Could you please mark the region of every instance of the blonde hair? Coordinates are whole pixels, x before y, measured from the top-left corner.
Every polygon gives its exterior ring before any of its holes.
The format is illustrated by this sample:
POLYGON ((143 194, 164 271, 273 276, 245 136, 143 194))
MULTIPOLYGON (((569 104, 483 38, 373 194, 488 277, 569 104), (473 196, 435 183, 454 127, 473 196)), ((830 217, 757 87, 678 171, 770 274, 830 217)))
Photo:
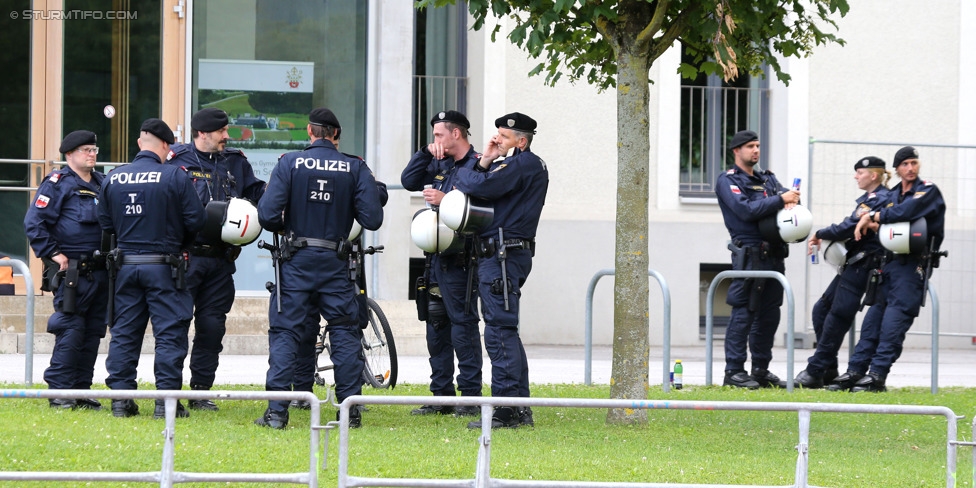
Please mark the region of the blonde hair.
POLYGON ((871 172, 879 175, 879 179, 881 180, 881 184, 887 188, 887 184, 891 177, 891 173, 885 168, 872 167, 874 168, 866 168, 871 172))

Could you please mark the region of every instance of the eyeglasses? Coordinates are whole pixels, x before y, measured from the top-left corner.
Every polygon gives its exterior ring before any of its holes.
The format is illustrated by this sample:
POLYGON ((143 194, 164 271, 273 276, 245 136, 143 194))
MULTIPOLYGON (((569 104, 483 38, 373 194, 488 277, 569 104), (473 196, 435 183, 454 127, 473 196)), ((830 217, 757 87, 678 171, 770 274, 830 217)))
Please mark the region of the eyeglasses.
POLYGON ((97 155, 99 153, 99 149, 96 145, 96 147, 83 148, 79 148, 78 151, 85 153, 97 155))

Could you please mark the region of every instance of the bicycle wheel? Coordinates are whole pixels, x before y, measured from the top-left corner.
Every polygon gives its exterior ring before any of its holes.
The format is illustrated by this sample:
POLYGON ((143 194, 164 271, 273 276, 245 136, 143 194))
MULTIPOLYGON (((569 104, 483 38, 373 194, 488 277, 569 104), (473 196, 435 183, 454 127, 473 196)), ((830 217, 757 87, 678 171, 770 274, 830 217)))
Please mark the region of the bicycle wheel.
POLYGON ((388 320, 378 304, 372 298, 367 298, 369 317, 369 323, 364 331, 363 348, 365 357, 364 380, 375 388, 395 388, 397 377, 397 356, 393 336, 388 320))

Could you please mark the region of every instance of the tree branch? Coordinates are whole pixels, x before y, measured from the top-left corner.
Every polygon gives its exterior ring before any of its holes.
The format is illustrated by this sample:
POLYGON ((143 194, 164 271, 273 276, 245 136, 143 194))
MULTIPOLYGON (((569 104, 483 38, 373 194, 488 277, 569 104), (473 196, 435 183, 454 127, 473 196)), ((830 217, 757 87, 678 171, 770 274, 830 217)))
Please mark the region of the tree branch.
POLYGON ((660 30, 666 16, 671 0, 659 0, 653 16, 650 22, 636 37, 636 45, 647 45, 649 46, 656 33, 660 30))
POLYGON ((699 7, 696 3, 694 7, 681 11, 661 37, 655 40, 648 51, 649 66, 656 59, 662 55, 687 29, 687 25, 691 18, 698 14, 699 7))

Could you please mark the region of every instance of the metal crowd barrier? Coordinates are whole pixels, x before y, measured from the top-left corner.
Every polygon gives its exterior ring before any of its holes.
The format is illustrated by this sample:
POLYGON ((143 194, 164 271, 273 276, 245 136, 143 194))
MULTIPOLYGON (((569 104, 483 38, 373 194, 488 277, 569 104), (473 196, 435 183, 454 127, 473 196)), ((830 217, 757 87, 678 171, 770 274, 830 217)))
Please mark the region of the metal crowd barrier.
MULTIPOLYGON (((599 271, 592 277, 588 286, 585 301, 584 360, 584 385, 591 386, 592 368, 592 342, 593 298, 596 285, 603 276, 615 275, 615 269, 607 268, 599 271)), ((657 280, 661 288, 663 296, 663 367, 662 388, 664 392, 670 392, 670 380, 669 375, 670 371, 671 337, 671 304, 669 288, 662 274, 654 270, 648 270, 648 274, 657 280)))
MULTIPOLYGON (((238 483, 281 483, 304 484, 314 488, 318 487, 319 430, 326 430, 325 452, 328 453, 328 430, 335 426, 336 422, 329 422, 323 427, 320 423, 320 404, 329 401, 320 399, 310 392, 259 391, 245 392, 239 391, 143 390, 53 390, 16 389, 12 390, 0 390, 0 398, 17 399, 86 398, 94 394, 98 397, 114 400, 131 399, 165 399, 165 420, 163 453, 160 471, 148 472, 76 472, 0 471, 0 481, 107 481, 158 482, 161 488, 170 488, 177 483, 202 482, 238 483), (303 400, 311 404, 309 472, 289 473, 205 473, 179 472, 174 470, 175 452, 175 420, 177 399, 203 400, 208 399, 235 400, 277 400, 282 401, 303 400)), ((322 456, 322 468, 325 469, 325 456, 322 456)))
POLYGON ((26 337, 25 342, 25 384, 32 387, 33 365, 33 355, 34 321, 35 301, 34 286, 31 274, 28 266, 22 261, 15 259, 4 259, 0 261, 0 266, 12 267, 22 274, 25 282, 27 301, 26 299, 25 332, 26 337))
POLYGON ((714 295, 718 284, 725 279, 734 278, 768 278, 777 279, 783 286, 787 301, 787 337, 786 341, 787 357, 787 374, 786 383, 788 392, 792 392, 794 387, 793 383, 794 377, 794 322, 795 308, 793 292, 789 282, 783 274, 775 271, 761 270, 733 270, 720 272, 712 281, 709 288, 706 301, 706 386, 711 386, 712 379, 713 321, 714 295))
MULTIPOLYGON (((956 487, 957 417, 949 407, 935 406, 806 403, 691 401, 653 400, 569 399, 506 397, 416 397, 371 396, 350 396, 340 404, 338 486, 342 488, 377 486, 404 487, 480 488, 503 487, 646 487, 655 488, 670 487, 731 486, 723 485, 573 481, 535 480, 512 480, 492 478, 490 474, 490 458, 492 442, 490 422, 483 422, 481 434, 478 440, 479 448, 475 479, 370 478, 349 475, 349 410, 358 405, 413 405, 422 404, 464 406, 480 406, 483 419, 491 418, 492 406, 516 406, 577 408, 694 410, 699 411, 748 411, 797 412, 799 429, 798 454, 793 487, 808 488, 809 434, 812 412, 830 412, 872 414, 936 415, 944 417, 947 423, 946 460, 946 488, 956 487)), ((760 485, 733 485, 755 487, 760 485)))

